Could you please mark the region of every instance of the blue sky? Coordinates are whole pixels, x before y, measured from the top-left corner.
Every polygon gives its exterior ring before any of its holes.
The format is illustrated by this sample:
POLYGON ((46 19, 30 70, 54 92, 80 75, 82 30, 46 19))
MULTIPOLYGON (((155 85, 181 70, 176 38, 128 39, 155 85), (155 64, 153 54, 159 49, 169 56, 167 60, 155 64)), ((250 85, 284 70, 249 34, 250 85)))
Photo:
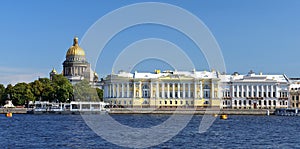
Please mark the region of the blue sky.
MULTIPOLYGON (((218 42, 223 54, 228 74, 236 71, 245 74, 251 69, 257 72, 286 74, 290 77, 300 77, 300 63, 299 59, 300 51, 300 1, 296 0, 246 0, 242 1, 236 0, 218 0, 200 1, 196 0, 186 1, 182 0, 178 1, 169 0, 171 1, 155 1, 173 4, 183 8, 189 11, 201 19, 210 30, 218 42)), ((47 77, 53 66, 61 73, 66 51, 72 44, 72 40, 74 36, 83 37, 86 31, 100 18, 106 14, 120 7, 139 2, 147 2, 131 0, 125 1, 121 0, 101 1, 62 1, 58 0, 48 1, 29 0, 23 1, 1 1, 0 4, 0 43, 1 47, 0 62, 0 83, 5 84, 25 81, 26 82, 31 81, 40 77, 47 77)), ((115 58, 116 54, 131 43, 140 39, 152 37, 161 38, 178 43, 192 59, 196 65, 196 69, 201 70, 205 70, 209 69, 203 55, 199 52, 195 52, 197 47, 188 41, 185 36, 173 30, 156 25, 145 25, 130 28, 115 36, 105 48, 97 66, 96 70, 102 77, 110 72, 109 59, 115 58)), ((153 65, 152 59, 134 69, 154 70, 158 65, 153 65)), ((168 68, 165 65, 161 68, 168 68)))

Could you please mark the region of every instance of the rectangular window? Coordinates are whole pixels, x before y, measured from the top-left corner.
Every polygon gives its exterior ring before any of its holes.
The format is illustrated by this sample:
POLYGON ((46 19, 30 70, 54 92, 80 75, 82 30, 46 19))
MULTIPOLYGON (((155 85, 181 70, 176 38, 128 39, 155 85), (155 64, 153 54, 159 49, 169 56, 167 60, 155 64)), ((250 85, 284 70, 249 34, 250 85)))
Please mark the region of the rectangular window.
POLYGON ((172 101, 170 101, 170 104, 172 104, 172 101))
POLYGON ((234 92, 234 97, 237 97, 237 92, 234 92))
POLYGON ((183 103, 183 101, 180 101, 181 106, 183 103))
POLYGON ((276 92, 273 92, 273 97, 276 97, 276 92))
POLYGON ((245 91, 243 97, 246 97, 246 93, 245 91))
POLYGON ((299 96, 296 96, 296 100, 299 100, 299 96))
POLYGON ((271 97, 271 92, 268 92, 268 97, 271 97))
POLYGON ((177 101, 175 101, 176 106, 177 105, 177 101))
POLYGON ((240 92, 239 92, 239 96, 240 98, 242 93, 240 92))
POLYGON ((167 104, 167 101, 165 101, 165 104, 167 104))

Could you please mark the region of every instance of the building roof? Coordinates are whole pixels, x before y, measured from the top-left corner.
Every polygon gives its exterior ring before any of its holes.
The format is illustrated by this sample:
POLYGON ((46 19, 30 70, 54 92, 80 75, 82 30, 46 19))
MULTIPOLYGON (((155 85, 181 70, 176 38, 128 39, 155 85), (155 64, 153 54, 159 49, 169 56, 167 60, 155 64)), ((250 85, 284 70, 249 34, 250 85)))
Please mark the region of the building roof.
POLYGON ((230 82, 228 81, 235 82, 273 82, 284 83, 288 83, 289 81, 289 79, 284 74, 280 75, 265 75, 261 73, 260 74, 250 73, 246 75, 235 74, 231 75, 224 75, 223 79, 221 79, 225 81, 223 82, 230 82))
POLYGON ((213 71, 212 72, 206 71, 194 71, 196 70, 190 71, 176 71, 166 70, 168 71, 159 72, 161 71, 151 72, 138 72, 130 73, 122 71, 121 71, 117 74, 108 75, 111 77, 113 76, 118 77, 130 78, 141 79, 155 79, 167 77, 176 78, 181 78, 179 77, 186 78, 218 78, 218 76, 217 72, 213 71))

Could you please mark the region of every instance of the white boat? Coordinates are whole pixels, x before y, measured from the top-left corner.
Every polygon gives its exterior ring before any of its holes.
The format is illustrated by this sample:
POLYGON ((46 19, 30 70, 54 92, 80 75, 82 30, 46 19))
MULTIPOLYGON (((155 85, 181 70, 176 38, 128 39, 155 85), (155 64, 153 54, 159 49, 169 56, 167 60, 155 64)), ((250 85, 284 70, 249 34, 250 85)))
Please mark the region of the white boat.
POLYGON ((52 103, 44 101, 45 102, 36 101, 33 110, 33 114, 92 114, 105 113, 110 109, 106 109, 105 106, 109 104, 102 102, 76 102, 72 101, 71 103, 52 103))
POLYGON ((300 113, 297 111, 300 111, 296 108, 279 108, 281 109, 276 109, 275 111, 275 115, 280 116, 300 116, 300 113))

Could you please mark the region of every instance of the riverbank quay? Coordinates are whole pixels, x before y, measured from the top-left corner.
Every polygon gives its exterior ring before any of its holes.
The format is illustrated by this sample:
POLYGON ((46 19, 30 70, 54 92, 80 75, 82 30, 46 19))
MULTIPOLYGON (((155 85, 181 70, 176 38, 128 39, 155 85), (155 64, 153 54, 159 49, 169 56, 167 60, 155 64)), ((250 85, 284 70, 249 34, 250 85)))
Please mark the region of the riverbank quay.
POLYGON ((13 113, 14 114, 26 114, 29 112, 27 111, 32 111, 32 109, 30 108, 0 108, 0 114, 5 114, 9 112, 13 113))
POLYGON ((108 111, 109 114, 194 114, 199 115, 210 114, 214 115, 219 114, 238 115, 267 115, 267 112, 268 110, 270 115, 274 115, 275 110, 273 109, 209 109, 211 108, 203 109, 192 109, 194 108, 188 109, 176 109, 178 110, 172 109, 173 110, 169 109, 170 110, 164 109, 144 108, 145 109, 137 108, 113 108, 108 111))
MULTIPOLYGON (((145 108, 112 108, 108 110, 107 111, 108 114, 193 114, 200 115, 209 114, 214 115, 218 114, 239 115, 266 115, 268 110, 270 115, 274 115, 276 110, 272 109, 219 109, 221 110, 208 108, 206 109, 195 109, 191 108, 181 109, 174 110, 176 109, 165 109, 145 108)), ((5 114, 9 112, 13 113, 14 114, 34 114, 31 108, 0 108, 0 114, 5 114)), ((36 113, 39 114, 80 114, 80 112, 62 111, 58 111, 60 112, 56 112, 36 113)), ((87 112, 82 112, 81 114, 85 113, 94 114, 99 114, 100 112, 91 112, 85 111, 87 112)))

